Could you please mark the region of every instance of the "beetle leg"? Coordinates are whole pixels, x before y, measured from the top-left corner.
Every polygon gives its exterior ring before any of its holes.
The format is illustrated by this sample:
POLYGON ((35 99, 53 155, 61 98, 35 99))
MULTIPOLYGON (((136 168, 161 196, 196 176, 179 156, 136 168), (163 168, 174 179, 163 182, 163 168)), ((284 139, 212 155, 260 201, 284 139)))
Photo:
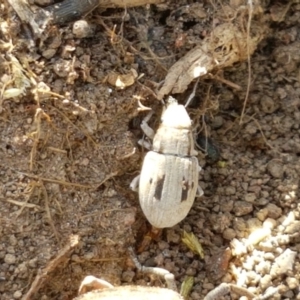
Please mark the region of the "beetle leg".
POLYGON ((140 175, 137 176, 131 181, 130 186, 131 189, 136 192, 138 191, 139 185, 140 175))
POLYGON ((138 141, 138 144, 144 148, 145 148, 150 151, 151 149, 152 151, 152 145, 148 142, 143 139, 142 139, 138 141))
POLYGON ((108 282, 102 279, 89 275, 84 278, 80 285, 79 292, 78 290, 78 295, 80 295, 84 294, 89 291, 94 290, 96 290, 106 288, 112 288, 113 286, 108 282))
POLYGON ((264 300, 268 299, 278 292, 278 288, 273 288, 269 291, 266 292, 265 295, 256 296, 251 292, 249 292, 246 288, 238 286, 234 284, 224 283, 223 283, 211 291, 205 296, 204 300, 216 300, 225 295, 231 292, 233 292, 238 295, 241 296, 245 296, 250 299, 255 300, 264 300))
POLYGON ((154 137, 155 133, 153 129, 145 122, 143 121, 141 124, 141 128, 147 137, 151 139, 151 141, 154 137))
POLYGON ((137 251, 138 253, 142 253, 143 252, 149 248, 149 246, 153 240, 158 241, 160 236, 162 232, 162 229, 156 228, 152 226, 151 225, 151 230, 149 230, 147 234, 144 236, 142 241, 139 245, 137 251))
POLYGON ((233 284, 223 283, 221 284, 211 291, 205 296, 204 300, 216 300, 232 291, 240 295, 242 295, 246 296, 251 299, 255 298, 255 295, 251 293, 246 289, 235 285, 233 284))
POLYGON ((151 139, 151 141, 154 137, 155 133, 153 129, 149 126, 147 122, 149 121, 153 114, 153 111, 151 111, 144 119, 141 124, 141 128, 147 137, 151 139))
POLYGON ((201 197, 204 193, 201 187, 199 186, 201 185, 198 185, 196 197, 201 197))
MULTIPOLYGON (((201 197, 204 193, 200 185, 198 185, 196 197, 201 197)), ((202 169, 200 165, 198 165, 198 171, 199 173, 202 169)))
POLYGON ((165 269, 161 268, 153 267, 146 267, 141 265, 136 256, 132 248, 130 246, 129 249, 128 248, 131 257, 136 267, 140 272, 148 274, 154 274, 164 278, 166 282, 168 288, 172 290, 177 291, 177 289, 174 275, 165 269))

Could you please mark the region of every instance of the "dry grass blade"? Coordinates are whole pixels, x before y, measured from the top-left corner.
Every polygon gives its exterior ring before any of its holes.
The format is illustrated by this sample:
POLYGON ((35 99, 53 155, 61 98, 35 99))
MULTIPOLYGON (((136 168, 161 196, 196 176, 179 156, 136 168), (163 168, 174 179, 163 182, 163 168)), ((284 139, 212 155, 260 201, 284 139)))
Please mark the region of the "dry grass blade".
POLYGON ((202 247, 197 237, 192 233, 188 233, 185 231, 183 231, 183 233, 182 242, 192 251, 197 254, 203 259, 204 257, 204 252, 202 247))
POLYGON ((188 299, 188 296, 190 293, 194 284, 194 277, 190 276, 187 276, 184 280, 181 286, 180 293, 184 299, 188 299))

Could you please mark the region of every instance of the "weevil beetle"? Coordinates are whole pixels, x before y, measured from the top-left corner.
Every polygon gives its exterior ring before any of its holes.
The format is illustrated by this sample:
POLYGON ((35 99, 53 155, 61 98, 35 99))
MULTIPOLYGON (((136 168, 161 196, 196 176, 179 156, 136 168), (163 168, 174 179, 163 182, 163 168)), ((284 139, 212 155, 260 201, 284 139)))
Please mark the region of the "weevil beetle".
POLYGON ((194 142, 192 132, 192 122, 184 106, 179 104, 173 97, 168 97, 167 106, 162 114, 161 123, 156 133, 147 125, 147 121, 142 122, 141 127, 147 136, 153 139, 152 149, 145 156, 140 176, 135 178, 131 184, 131 189, 136 189, 138 184, 139 199, 141 207, 147 219, 153 227, 158 228, 172 227, 184 219, 189 212, 192 206, 198 189, 200 197, 203 193, 202 189, 198 185, 199 172, 201 168, 196 157, 197 153, 194 148, 194 142))

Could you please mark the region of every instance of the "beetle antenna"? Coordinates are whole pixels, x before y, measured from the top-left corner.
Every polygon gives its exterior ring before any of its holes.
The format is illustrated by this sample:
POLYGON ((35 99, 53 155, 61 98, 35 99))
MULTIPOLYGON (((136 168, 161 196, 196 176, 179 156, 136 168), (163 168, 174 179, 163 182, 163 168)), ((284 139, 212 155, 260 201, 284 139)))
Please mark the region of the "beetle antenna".
POLYGON ((195 96, 196 91, 199 81, 200 77, 199 76, 193 88, 193 90, 189 97, 188 97, 187 101, 185 105, 185 107, 189 107, 188 106, 195 96))

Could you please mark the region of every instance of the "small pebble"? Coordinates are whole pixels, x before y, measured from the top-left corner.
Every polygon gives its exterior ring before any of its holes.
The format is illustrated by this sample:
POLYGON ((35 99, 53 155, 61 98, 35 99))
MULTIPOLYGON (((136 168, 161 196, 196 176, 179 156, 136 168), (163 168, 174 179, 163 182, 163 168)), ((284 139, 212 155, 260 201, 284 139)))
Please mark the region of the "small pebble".
POLYGON ((74 21, 72 33, 77 37, 75 38, 85 38, 91 36, 93 33, 93 29, 87 21, 83 20, 79 20, 75 22, 74 21))
POLYGON ((231 229, 232 228, 228 228, 224 230, 223 233, 223 238, 227 240, 231 240, 236 237, 236 233, 235 230, 231 229))
POLYGON ((53 57, 56 53, 57 51, 57 49, 54 49, 50 48, 52 49, 47 49, 42 52, 42 56, 47 59, 49 59, 53 57))
POLYGON ((4 258, 5 263, 10 264, 8 265, 15 264, 16 260, 16 256, 12 254, 6 254, 4 258))
POLYGON ((264 259, 272 261, 274 261, 275 257, 273 253, 269 252, 265 252, 264 255, 264 259))
POLYGON ((248 271, 251 271, 253 268, 255 263, 253 259, 251 258, 253 257, 248 256, 250 257, 247 257, 245 262, 243 264, 243 268, 248 271))
POLYGON ((161 266, 163 264, 164 260, 164 255, 161 253, 159 253, 154 259, 155 262, 157 266, 161 266))
POLYGON ((252 204, 245 201, 236 201, 234 205, 233 210, 236 216, 243 216, 248 214, 252 212, 253 210, 253 206, 252 204))
POLYGON ((279 161, 273 160, 269 162, 267 166, 268 172, 275 178, 282 178, 283 174, 283 166, 279 161))
POLYGON ((15 236, 16 235, 10 235, 9 240, 10 244, 13 246, 17 245, 18 242, 15 236))
POLYGON ((248 238, 247 245, 255 245, 259 243, 259 242, 263 240, 267 237, 271 235, 271 230, 269 229, 263 228, 259 228, 251 233, 248 238))
POLYGON ((256 215, 257 218, 261 221, 263 221, 267 218, 268 214, 268 210, 266 208, 262 208, 264 209, 259 210, 256 215))
POLYGON ((260 263, 255 266, 255 271, 260 274, 263 275, 269 274, 271 268, 271 264, 270 261, 261 261, 260 263))
POLYGON ((259 284, 262 290, 264 290, 271 285, 271 281, 272 279, 271 275, 267 274, 268 275, 263 276, 260 281, 260 284, 259 284))
POLYGON ((221 128, 224 122, 222 116, 216 116, 212 121, 211 126, 216 129, 220 128, 220 126, 221 128))
POLYGON ((256 196, 254 193, 249 193, 245 195, 245 201, 247 202, 254 203, 257 197, 256 196))
POLYGON ((270 97, 266 95, 263 95, 260 101, 261 107, 263 112, 268 113, 273 113, 278 106, 276 105, 275 104, 274 100, 270 97))
POLYGON ((274 246, 271 241, 267 240, 268 241, 263 241, 259 243, 259 249, 261 249, 261 250, 266 252, 268 251, 272 251, 274 247, 274 246))
POLYGON ((13 295, 14 299, 20 299, 22 296, 22 292, 20 291, 16 291, 16 293, 15 291, 13 295))
POLYGON ((125 270, 122 274, 122 280, 125 282, 131 283, 135 275, 135 272, 130 270, 126 271, 125 270))
POLYGON ((180 235, 175 232, 176 231, 172 229, 168 229, 170 230, 167 230, 167 241, 170 242, 177 244, 180 243, 181 239, 180 235))
POLYGON ((262 223, 256 218, 251 218, 246 221, 246 223, 248 228, 252 233, 255 230, 260 229, 262 227, 262 223))
POLYGON ((295 298, 294 295, 293 291, 290 290, 288 291, 282 295, 284 298, 285 299, 294 299, 295 298))
POLYGON ((236 188, 231 186, 227 186, 225 189, 225 194, 228 195, 232 195, 236 194, 236 188))
POLYGON ((274 277, 285 273, 289 270, 293 270, 293 269, 295 258, 297 254, 296 252, 289 249, 286 249, 283 253, 276 258, 274 263, 272 266, 271 270, 270 275, 274 277))
POLYGON ((168 243, 165 241, 159 241, 158 244, 159 249, 162 250, 168 249, 170 247, 169 243, 168 243))
POLYGON ((277 226, 277 221, 271 218, 269 218, 265 220, 263 224, 264 229, 265 228, 268 228, 272 230, 273 229, 277 226))
POLYGON ((299 287, 299 280, 293 277, 287 277, 286 280, 287 283, 289 288, 291 289, 295 289, 295 288, 299 287))
POLYGON ((260 280, 261 278, 255 271, 251 271, 247 273, 247 279, 248 283, 253 284, 251 285, 256 285, 260 280))
POLYGON ((60 77, 67 77, 72 70, 72 63, 71 61, 59 59, 60 60, 55 61, 53 65, 53 71, 60 77))
POLYGON ((215 286, 211 283, 205 283, 207 282, 203 283, 202 288, 210 291, 210 290, 214 289, 215 286))
POLYGON ((266 208, 268 211, 268 217, 273 219, 277 219, 277 218, 281 217, 282 213, 282 209, 274 204, 270 203, 266 206, 266 208))
POLYGON ((285 228, 284 233, 288 234, 292 234, 300 231, 300 221, 294 221, 293 223, 289 225, 285 228))
POLYGON ((185 273, 187 276, 195 276, 197 274, 197 270, 193 269, 195 268, 188 267, 185 273))
POLYGON ((247 227, 246 223, 243 219, 239 218, 235 218, 233 221, 233 225, 234 229, 235 229, 239 231, 245 231, 247 227))

